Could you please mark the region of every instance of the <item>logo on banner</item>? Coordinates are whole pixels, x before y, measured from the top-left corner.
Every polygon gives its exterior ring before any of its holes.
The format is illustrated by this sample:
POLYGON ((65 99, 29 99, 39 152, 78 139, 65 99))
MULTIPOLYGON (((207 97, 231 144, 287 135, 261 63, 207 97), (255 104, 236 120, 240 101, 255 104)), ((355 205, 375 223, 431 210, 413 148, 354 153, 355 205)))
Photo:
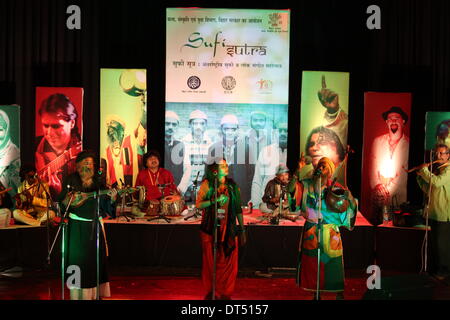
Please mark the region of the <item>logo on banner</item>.
POLYGON ((223 88, 226 90, 230 91, 234 89, 236 85, 236 80, 231 76, 227 76, 223 78, 221 82, 223 88))
POLYGON ((270 80, 262 79, 258 81, 257 80, 258 89, 259 93, 264 93, 264 94, 268 93, 272 93, 273 82, 270 80))
POLYGON ((280 27, 282 24, 282 19, 280 14, 278 13, 271 13, 273 14, 269 14, 269 24, 274 28, 280 27))
POLYGON ((188 78, 187 83, 188 87, 193 90, 199 88, 201 84, 200 78, 196 76, 192 76, 188 78))

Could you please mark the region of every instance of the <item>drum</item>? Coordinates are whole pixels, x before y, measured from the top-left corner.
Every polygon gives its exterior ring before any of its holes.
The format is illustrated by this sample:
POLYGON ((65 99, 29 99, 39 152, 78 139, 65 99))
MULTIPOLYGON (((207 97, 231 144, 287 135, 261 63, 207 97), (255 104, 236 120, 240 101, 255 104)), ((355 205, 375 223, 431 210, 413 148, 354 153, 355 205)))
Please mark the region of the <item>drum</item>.
POLYGON ((184 208, 185 203, 181 196, 177 195, 173 195, 171 196, 167 196, 162 199, 161 204, 161 213, 162 215, 173 216, 180 216, 184 208))
POLYGON ((146 190, 144 186, 139 186, 137 187, 138 191, 138 206, 141 210, 145 211, 146 203, 145 205, 146 199, 146 190))
POLYGON ((147 214, 152 216, 154 215, 158 215, 160 211, 160 202, 157 200, 149 200, 151 201, 146 201, 146 205, 144 206, 147 206, 146 210, 147 214))

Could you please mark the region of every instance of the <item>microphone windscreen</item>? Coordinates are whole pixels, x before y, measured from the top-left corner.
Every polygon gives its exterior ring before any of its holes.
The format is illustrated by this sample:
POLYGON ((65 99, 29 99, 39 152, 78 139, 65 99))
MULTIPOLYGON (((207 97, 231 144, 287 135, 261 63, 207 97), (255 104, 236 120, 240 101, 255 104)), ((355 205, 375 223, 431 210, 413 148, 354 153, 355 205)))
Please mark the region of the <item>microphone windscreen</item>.
POLYGON ((305 156, 305 163, 308 165, 312 163, 312 157, 308 156, 305 156))

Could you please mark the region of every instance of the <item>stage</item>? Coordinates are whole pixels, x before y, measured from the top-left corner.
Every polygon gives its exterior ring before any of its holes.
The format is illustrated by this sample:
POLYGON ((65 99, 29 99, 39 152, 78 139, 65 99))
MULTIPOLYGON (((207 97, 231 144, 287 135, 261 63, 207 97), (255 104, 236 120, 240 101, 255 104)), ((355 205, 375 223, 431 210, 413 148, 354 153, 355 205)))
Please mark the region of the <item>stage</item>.
MULTIPOLYGON (((109 264, 114 267, 156 267, 179 268, 199 268, 201 264, 201 248, 199 234, 199 219, 189 219, 188 223, 178 224, 173 220, 169 223, 162 220, 147 221, 147 218, 127 221, 124 216, 114 219, 105 220, 105 227, 109 248, 109 264)), ((341 227, 344 252, 345 269, 365 270, 368 266, 376 264, 382 269, 402 272, 419 272, 421 268, 421 247, 425 232, 423 228, 402 228, 390 226, 371 226, 359 212, 353 232, 341 227)), ((304 220, 300 218, 294 222, 282 219, 279 226, 265 223, 257 223, 259 213, 254 211, 244 215, 247 232, 247 245, 239 249, 239 260, 240 268, 248 268, 264 270, 271 268, 286 268, 287 270, 295 268, 297 260, 298 243, 304 220)), ((47 230, 45 226, 35 227, 14 225, 0 230, 0 267, 21 266, 27 268, 40 268, 47 263, 47 230)), ((50 260, 51 267, 57 270, 59 266, 60 252, 59 240, 57 242, 50 260)), ((57 226, 50 226, 50 245, 57 231, 57 226)))

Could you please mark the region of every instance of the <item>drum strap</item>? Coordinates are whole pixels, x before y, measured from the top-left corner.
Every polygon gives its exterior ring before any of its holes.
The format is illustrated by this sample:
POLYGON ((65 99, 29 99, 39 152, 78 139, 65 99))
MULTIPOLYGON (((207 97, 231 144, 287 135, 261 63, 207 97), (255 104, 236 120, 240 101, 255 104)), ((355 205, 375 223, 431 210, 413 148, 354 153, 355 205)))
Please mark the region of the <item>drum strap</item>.
POLYGON ((158 169, 158 173, 157 173, 155 181, 153 180, 152 173, 149 171, 147 171, 151 182, 151 186, 157 186, 158 182, 159 174, 160 173, 158 169))

